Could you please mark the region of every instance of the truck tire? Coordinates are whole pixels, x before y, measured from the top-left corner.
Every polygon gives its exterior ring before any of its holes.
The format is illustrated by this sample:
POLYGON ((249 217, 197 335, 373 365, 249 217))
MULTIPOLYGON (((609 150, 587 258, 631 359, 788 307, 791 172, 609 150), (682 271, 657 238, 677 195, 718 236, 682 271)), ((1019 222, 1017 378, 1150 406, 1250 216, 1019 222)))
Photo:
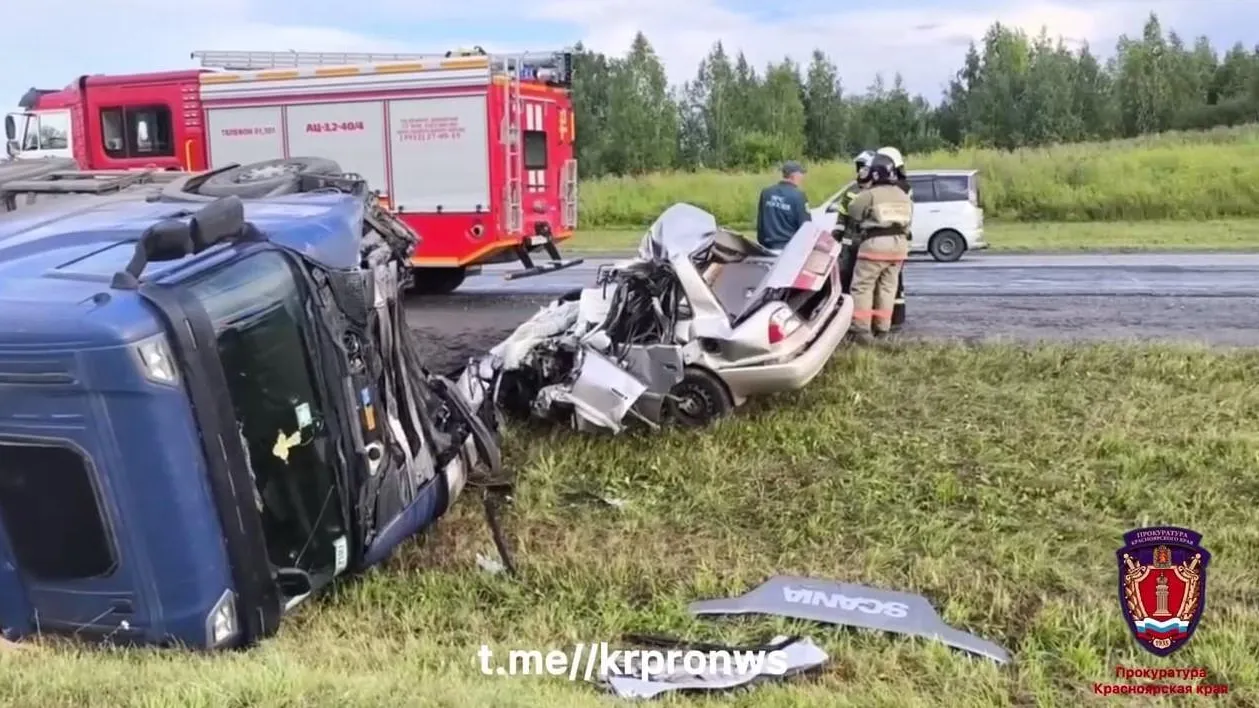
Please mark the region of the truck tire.
POLYGON ((313 157, 297 157, 264 161, 240 166, 211 176, 197 188, 197 194, 212 197, 237 196, 244 199, 269 197, 298 192, 300 174, 338 174, 342 171, 338 163, 328 159, 313 157))
POLYGON ((461 286, 467 275, 466 268, 460 267, 451 268, 411 268, 411 289, 415 294, 424 295, 445 295, 451 293, 461 286))
POLYGON ((928 251, 934 260, 938 262, 954 262, 961 258, 966 250, 966 242, 960 233, 951 229, 943 229, 933 234, 928 245, 928 251))
POLYGON ((32 179, 57 171, 78 171, 79 167, 76 161, 70 158, 39 158, 35 159, 18 160, 0 163, 0 186, 7 182, 32 179))

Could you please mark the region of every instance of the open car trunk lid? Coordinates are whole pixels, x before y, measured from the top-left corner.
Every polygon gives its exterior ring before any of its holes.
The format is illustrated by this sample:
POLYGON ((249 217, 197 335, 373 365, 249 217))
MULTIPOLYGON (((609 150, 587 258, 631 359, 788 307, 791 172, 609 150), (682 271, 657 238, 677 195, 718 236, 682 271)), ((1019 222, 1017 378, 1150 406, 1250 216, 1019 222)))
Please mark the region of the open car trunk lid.
POLYGON ((746 300, 744 306, 736 316, 736 321, 740 320, 768 301, 786 299, 794 291, 816 292, 823 287, 833 269, 837 268, 842 246, 831 236, 837 218, 832 214, 823 222, 805 222, 784 248, 772 266, 746 300))

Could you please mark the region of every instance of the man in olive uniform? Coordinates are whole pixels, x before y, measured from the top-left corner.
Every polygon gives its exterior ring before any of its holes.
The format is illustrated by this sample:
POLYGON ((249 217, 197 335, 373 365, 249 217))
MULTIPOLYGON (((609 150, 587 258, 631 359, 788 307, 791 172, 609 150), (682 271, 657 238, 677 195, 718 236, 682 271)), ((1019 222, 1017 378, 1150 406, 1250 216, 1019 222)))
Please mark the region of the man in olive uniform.
POLYGON ((890 333, 898 279, 909 249, 908 237, 912 223, 912 202, 909 195, 897 185, 897 175, 892 160, 884 155, 876 155, 870 166, 871 187, 855 196, 849 208, 850 218, 858 226, 861 242, 858 250, 851 291, 854 301, 854 312, 850 330, 858 342, 866 343, 874 336, 890 333))
MULTIPOLYGON (((879 149, 877 153, 891 158, 897 179, 897 185, 913 199, 912 187, 907 177, 904 158, 901 152, 895 147, 888 146, 879 149)), ((905 315, 904 271, 902 267, 900 276, 897 281, 897 290, 892 323, 893 330, 898 330, 903 323, 905 315)), ((912 241, 912 232, 909 237, 912 241)))
POLYGON ((869 165, 875 154, 869 151, 865 151, 855 157, 854 163, 856 171, 854 184, 841 195, 836 205, 836 211, 838 215, 836 230, 841 232, 841 290, 846 293, 850 292, 852 278, 856 262, 856 253, 859 244, 856 240, 857 228, 850 218, 850 205, 853 198, 869 186, 869 165))

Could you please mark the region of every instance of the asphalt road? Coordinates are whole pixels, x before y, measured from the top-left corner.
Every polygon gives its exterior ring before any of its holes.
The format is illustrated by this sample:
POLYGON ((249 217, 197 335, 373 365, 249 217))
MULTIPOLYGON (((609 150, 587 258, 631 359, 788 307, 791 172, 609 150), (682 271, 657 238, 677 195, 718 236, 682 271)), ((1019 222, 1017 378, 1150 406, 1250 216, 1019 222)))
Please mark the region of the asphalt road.
MULTIPOLYGON (((907 313, 904 336, 977 340, 1149 340, 1202 342, 1216 345, 1259 346, 1259 254, 1212 254, 1026 255, 971 254, 951 265, 916 259, 906 265, 907 313)), ((597 267, 608 259, 592 259, 564 271, 512 281, 502 278, 511 267, 488 267, 482 275, 470 277, 455 295, 411 299, 407 320, 424 335, 428 360, 437 371, 451 371, 497 342, 551 298, 570 289, 592 285, 597 267)))

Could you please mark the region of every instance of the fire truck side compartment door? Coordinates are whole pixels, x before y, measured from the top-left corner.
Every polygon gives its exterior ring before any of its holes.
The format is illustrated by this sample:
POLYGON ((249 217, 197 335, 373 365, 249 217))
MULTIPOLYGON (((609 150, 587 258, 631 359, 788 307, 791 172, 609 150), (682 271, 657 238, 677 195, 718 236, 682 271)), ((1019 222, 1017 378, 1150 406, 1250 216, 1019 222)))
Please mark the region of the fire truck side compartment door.
POLYGON ((487 99, 484 94, 394 100, 389 101, 390 143, 392 155, 392 198, 395 209, 407 212, 438 213, 491 211, 490 195, 487 99))
POLYGON ((336 161, 344 171, 357 173, 366 179, 370 189, 387 193, 385 148, 384 105, 379 101, 362 101, 291 105, 287 107, 287 116, 290 156, 316 156, 336 161))
POLYGON ((262 107, 214 108, 207 109, 208 156, 210 169, 219 168, 231 163, 247 164, 255 162, 285 158, 280 106, 264 106, 262 107))

